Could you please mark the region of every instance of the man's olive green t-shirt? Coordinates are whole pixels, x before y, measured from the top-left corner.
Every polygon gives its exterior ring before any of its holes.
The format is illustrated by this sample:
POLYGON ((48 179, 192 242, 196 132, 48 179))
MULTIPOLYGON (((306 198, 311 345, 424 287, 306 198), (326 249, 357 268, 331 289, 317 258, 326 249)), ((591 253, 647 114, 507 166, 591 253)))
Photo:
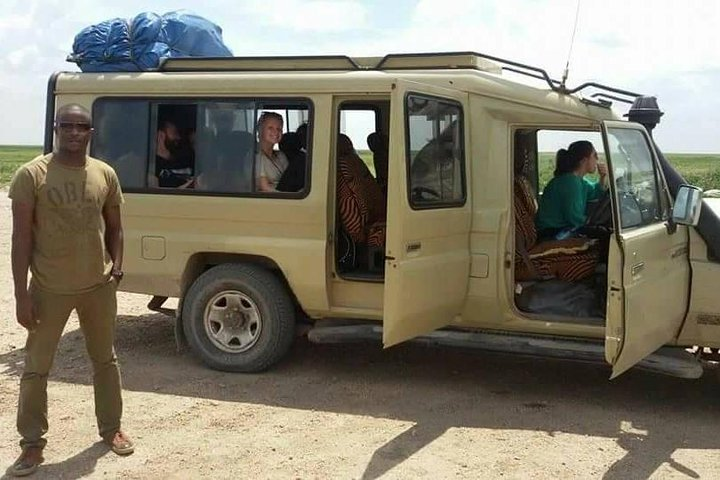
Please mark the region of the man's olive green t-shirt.
POLYGON ((33 245, 30 269, 33 283, 42 289, 55 293, 72 294, 90 291, 109 282, 112 260, 106 247, 103 208, 120 205, 123 201, 118 179, 113 169, 102 161, 87 156, 85 166, 71 167, 53 161, 53 153, 40 156, 19 168, 11 181, 9 196, 13 201, 29 204, 34 207, 33 232, 33 245))

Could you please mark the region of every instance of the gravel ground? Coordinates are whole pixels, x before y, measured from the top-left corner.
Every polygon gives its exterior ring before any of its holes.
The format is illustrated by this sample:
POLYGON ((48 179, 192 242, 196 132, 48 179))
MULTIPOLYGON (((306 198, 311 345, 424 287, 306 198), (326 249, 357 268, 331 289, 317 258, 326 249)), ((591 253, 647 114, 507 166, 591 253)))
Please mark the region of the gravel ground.
MULTIPOLYGON (((632 371, 611 382, 607 367, 446 349, 403 346, 383 352, 377 345, 317 346, 299 338, 287 358, 270 372, 257 375, 227 374, 206 369, 193 355, 175 351, 172 320, 146 310, 147 296, 120 293, 117 348, 123 371, 126 431, 136 440, 136 453, 124 458, 113 455, 98 440, 94 419, 90 368, 76 319, 70 320, 61 341, 49 385, 49 441, 39 478, 213 478, 349 479, 464 478, 567 479, 720 478, 720 435, 720 382, 711 366, 701 380, 689 381, 632 371)), ((22 369, 24 333, 15 323, 10 264, 10 206, 4 191, 0 194, 0 461, 8 466, 18 453, 15 414, 19 375, 22 369)))

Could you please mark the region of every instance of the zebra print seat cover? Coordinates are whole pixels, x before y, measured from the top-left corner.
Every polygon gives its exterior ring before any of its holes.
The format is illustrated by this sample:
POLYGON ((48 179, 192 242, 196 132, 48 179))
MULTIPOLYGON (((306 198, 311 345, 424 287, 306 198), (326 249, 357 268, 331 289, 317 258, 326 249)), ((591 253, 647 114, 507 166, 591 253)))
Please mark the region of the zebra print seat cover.
POLYGON ((534 196, 527 181, 523 177, 517 176, 514 183, 514 205, 516 237, 515 246, 515 281, 533 280, 553 277, 569 281, 581 280, 591 275, 594 271, 599 260, 599 251, 597 239, 571 238, 563 240, 546 241, 537 244, 537 234, 534 222, 534 218, 537 208, 534 196), (524 245, 525 252, 521 251, 524 245), (526 254, 527 260, 523 258, 526 254))
POLYGON ((362 244, 371 247, 380 247, 385 245, 386 222, 385 211, 386 201, 380 187, 360 157, 353 153, 348 153, 338 157, 337 196, 341 223, 348 234, 356 244, 362 244))

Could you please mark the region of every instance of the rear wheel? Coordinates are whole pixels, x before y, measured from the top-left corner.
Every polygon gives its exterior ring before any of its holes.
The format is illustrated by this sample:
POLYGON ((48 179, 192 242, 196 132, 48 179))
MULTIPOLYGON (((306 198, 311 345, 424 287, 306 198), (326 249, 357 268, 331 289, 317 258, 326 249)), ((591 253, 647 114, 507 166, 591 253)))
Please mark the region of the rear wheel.
POLYGON ((198 277, 188 290, 184 300, 182 316, 184 332, 193 351, 210 367, 218 370, 240 372, 256 372, 264 370, 276 363, 286 354, 294 338, 295 316, 293 305, 286 289, 277 277, 267 270, 258 266, 238 264, 226 264, 211 268, 198 277))

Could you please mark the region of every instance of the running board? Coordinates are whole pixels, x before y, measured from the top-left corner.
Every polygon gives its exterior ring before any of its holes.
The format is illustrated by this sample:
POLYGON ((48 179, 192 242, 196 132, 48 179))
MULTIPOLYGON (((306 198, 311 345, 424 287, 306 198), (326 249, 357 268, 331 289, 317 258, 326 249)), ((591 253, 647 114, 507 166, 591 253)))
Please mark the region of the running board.
MULTIPOLYGON (((484 332, 477 332, 438 330, 427 335, 414 338, 411 342, 434 346, 445 346, 469 348, 487 351, 545 357, 604 364, 606 365, 604 347, 602 343, 568 339, 558 339, 507 334, 496 334, 484 332)), ((692 379, 700 378, 704 372, 702 366, 695 356, 681 348, 663 347, 635 365, 634 368, 681 378, 692 379)), ((356 324, 341 326, 317 326, 308 331, 308 338, 312 343, 329 344, 368 342, 382 342, 382 325, 356 324)))

